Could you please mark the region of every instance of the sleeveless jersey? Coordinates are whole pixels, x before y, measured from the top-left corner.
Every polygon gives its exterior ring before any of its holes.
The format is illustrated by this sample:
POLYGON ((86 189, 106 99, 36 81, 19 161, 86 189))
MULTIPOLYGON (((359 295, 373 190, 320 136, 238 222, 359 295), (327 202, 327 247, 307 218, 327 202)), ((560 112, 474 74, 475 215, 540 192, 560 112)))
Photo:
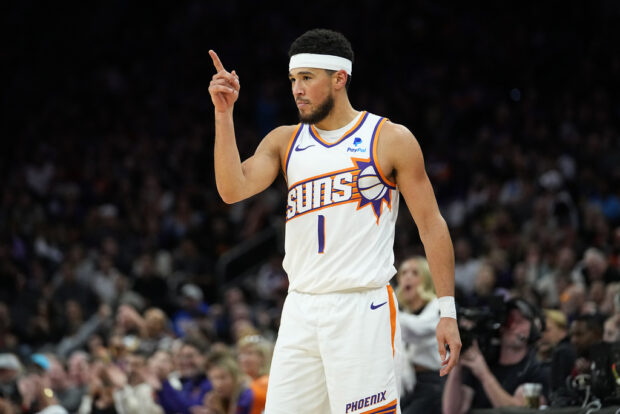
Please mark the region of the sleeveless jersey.
POLYGON ((284 171, 287 179, 288 191, 286 217, 285 252, 283 266, 289 277, 289 290, 307 293, 326 293, 355 289, 384 287, 395 273, 393 246, 399 196, 396 184, 386 178, 376 160, 378 136, 386 119, 363 111, 354 126, 335 142, 329 143, 322 139, 313 125, 299 124, 289 143, 284 171))

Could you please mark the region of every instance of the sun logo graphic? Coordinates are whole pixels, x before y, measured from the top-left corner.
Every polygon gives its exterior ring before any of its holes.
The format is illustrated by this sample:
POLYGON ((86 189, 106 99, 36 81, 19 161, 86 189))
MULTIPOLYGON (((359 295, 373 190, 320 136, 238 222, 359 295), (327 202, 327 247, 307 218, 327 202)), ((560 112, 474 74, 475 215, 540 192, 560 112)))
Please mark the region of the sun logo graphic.
POLYGON ((357 208, 358 210, 369 204, 371 205, 378 222, 382 212, 382 208, 384 203, 391 209, 391 192, 390 190, 394 188, 383 181, 375 168, 374 163, 370 161, 352 159, 356 164, 360 170, 360 172, 357 177, 357 188, 360 195, 359 203, 357 208))
POLYGON ((294 184, 289 189, 287 200, 287 221, 308 213, 341 204, 358 202, 356 211, 370 205, 378 224, 384 204, 391 210, 391 190, 396 188, 383 181, 371 159, 350 158, 354 166, 346 169, 310 178, 294 184))

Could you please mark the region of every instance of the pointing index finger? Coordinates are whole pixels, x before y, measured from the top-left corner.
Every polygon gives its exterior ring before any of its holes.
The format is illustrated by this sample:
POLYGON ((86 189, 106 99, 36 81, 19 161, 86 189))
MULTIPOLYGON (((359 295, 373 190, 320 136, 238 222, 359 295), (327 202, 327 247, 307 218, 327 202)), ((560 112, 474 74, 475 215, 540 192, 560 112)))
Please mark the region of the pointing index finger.
POLYGON ((209 54, 211 57, 215 68, 217 72, 224 71, 225 71, 224 67, 215 51, 211 50, 209 50, 209 54))

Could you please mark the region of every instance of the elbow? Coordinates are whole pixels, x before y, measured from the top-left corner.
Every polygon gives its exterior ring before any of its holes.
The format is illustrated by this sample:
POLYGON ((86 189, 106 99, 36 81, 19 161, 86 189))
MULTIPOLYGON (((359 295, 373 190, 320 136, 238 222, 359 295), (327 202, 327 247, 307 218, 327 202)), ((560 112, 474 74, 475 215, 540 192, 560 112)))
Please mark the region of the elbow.
MULTIPOLYGON (((446 397, 443 397, 442 402, 442 414, 459 414, 460 402, 460 401, 456 395, 454 399, 453 397, 450 402, 446 397), (459 401, 454 402, 455 399, 459 401)), ((445 396, 445 391, 444 394, 445 396)))
POLYGON ((222 201, 227 204, 233 204, 239 201, 242 199, 239 195, 232 191, 228 190, 228 191, 218 186, 218 192, 222 201))
POLYGON ((227 194, 225 195, 221 193, 220 192, 220 196, 223 202, 227 204, 233 204, 239 201, 235 198, 227 194))

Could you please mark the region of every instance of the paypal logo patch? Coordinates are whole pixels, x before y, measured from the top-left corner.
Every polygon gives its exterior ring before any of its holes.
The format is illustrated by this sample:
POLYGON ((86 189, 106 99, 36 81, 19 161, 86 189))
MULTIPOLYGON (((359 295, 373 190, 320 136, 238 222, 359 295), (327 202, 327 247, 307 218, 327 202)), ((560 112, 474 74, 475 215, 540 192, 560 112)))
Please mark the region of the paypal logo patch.
POLYGON ((353 142, 353 146, 355 147, 349 147, 347 148, 347 152, 359 153, 363 153, 367 152, 367 149, 365 148, 361 148, 357 147, 361 144, 362 144, 362 139, 358 137, 355 137, 353 142))

